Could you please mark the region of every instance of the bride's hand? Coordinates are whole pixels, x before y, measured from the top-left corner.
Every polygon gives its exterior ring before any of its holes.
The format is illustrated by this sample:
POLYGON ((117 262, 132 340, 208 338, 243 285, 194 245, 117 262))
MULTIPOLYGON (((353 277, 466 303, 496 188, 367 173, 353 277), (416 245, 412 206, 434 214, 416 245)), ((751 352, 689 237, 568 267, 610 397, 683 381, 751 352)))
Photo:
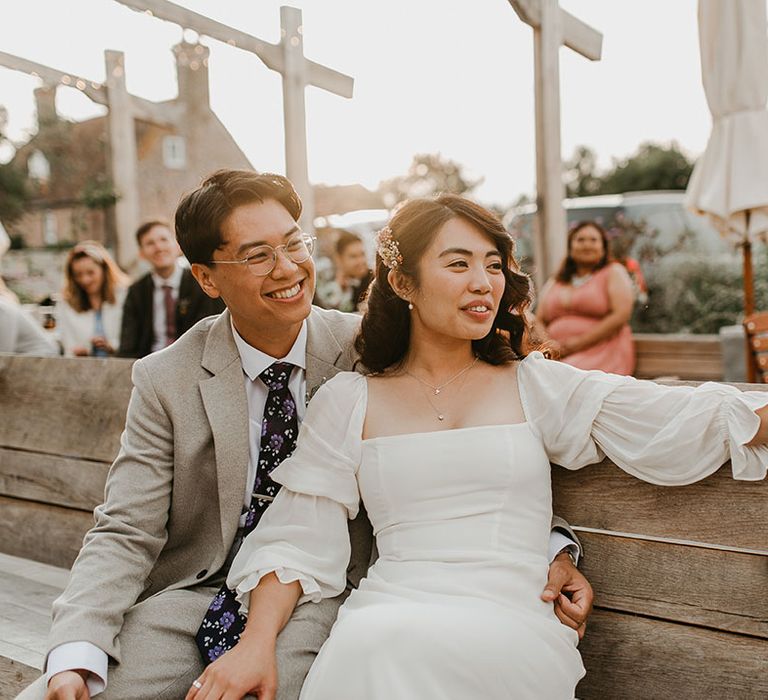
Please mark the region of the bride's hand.
POLYGON ((206 668, 187 693, 185 700, 238 700, 249 694, 255 695, 261 700, 275 700, 277 685, 277 669, 274 643, 260 639, 247 640, 245 634, 239 643, 206 668))

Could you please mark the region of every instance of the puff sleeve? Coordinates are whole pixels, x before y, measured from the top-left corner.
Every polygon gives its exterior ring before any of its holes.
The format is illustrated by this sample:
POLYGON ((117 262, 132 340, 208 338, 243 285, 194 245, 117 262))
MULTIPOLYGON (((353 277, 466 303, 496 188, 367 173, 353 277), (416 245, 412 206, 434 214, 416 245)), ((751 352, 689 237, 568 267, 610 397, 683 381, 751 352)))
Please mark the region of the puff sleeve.
POLYGON ((768 404, 768 392, 757 391, 743 392, 734 387, 710 382, 696 387, 663 385, 597 371, 583 371, 562 363, 548 360, 536 351, 524 359, 518 370, 520 393, 524 411, 534 431, 540 438, 551 461, 569 469, 577 469, 608 457, 623 470, 642 480, 659 485, 686 485, 707 477, 730 458, 734 479, 757 480, 766 478, 768 446, 746 447, 759 428, 760 420, 754 411, 768 404))
POLYGON ((246 612, 250 593, 267 573, 274 572, 282 583, 300 582, 303 592, 298 604, 338 596, 346 588, 346 572, 350 557, 350 545, 347 521, 357 515, 360 498, 357 483, 357 472, 360 462, 363 420, 365 416, 366 379, 357 373, 345 372, 338 375, 321 388, 311 402, 299 433, 296 451, 270 474, 272 479, 283 487, 262 517, 258 525, 245 539, 231 567, 227 582, 246 612))

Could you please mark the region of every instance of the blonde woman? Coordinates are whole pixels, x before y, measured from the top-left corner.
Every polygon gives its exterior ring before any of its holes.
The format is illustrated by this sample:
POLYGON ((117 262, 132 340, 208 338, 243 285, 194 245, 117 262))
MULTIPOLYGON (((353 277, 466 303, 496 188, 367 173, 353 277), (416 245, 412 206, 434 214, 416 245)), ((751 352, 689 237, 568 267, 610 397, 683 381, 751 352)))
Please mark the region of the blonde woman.
POLYGON ((66 355, 106 357, 113 354, 119 346, 123 302, 128 280, 105 248, 96 241, 84 241, 72 248, 67 257, 65 268, 65 283, 62 302, 58 308, 58 323, 61 341, 66 355))

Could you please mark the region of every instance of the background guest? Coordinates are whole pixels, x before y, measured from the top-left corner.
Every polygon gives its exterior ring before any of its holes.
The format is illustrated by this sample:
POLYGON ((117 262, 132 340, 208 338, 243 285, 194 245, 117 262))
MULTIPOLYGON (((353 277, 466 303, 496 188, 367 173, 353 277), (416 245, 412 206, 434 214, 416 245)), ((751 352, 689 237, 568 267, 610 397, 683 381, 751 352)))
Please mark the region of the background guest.
POLYGON ((94 241, 84 241, 71 249, 67 257, 65 267, 65 284, 62 303, 58 307, 58 326, 62 345, 66 355, 105 357, 114 353, 119 345, 122 314, 122 304, 128 279, 102 245, 94 241))
POLYGON ((181 250, 167 222, 156 220, 143 223, 136 232, 140 255, 153 268, 130 287, 125 301, 119 355, 125 357, 139 358, 168 346, 193 325, 203 318, 220 313, 224 308, 224 303, 206 296, 188 269, 180 265, 181 250))
POLYGON ((635 365, 634 343, 629 325, 634 299, 632 285, 626 270, 621 264, 609 261, 606 231, 596 222, 586 221, 576 225, 568 235, 568 253, 556 276, 547 282, 541 293, 536 315, 538 321, 543 324, 555 354, 568 364, 584 369, 599 369, 620 374, 632 374, 635 365))
POLYGON ((358 310, 372 279, 372 272, 369 268, 364 245, 360 237, 350 232, 342 230, 336 242, 334 259, 336 272, 333 278, 324 282, 319 282, 316 291, 315 303, 323 308, 354 312, 358 310))
POLYGON ((59 348, 53 339, 47 335, 43 330, 33 319, 29 317, 17 303, 9 301, 0 296, 0 353, 24 354, 42 356, 59 354, 59 348))

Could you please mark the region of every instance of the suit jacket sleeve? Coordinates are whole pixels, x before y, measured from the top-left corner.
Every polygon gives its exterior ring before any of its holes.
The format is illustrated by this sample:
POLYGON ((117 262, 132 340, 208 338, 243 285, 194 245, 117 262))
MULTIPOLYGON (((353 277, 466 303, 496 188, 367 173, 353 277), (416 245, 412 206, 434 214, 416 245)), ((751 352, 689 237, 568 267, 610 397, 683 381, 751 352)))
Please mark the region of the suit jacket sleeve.
POLYGON ((139 323, 140 315, 138 287, 134 285, 128 291, 123 308, 119 350, 117 354, 121 357, 135 358, 139 356, 139 323))
POLYGON ((73 567, 67 588, 53 605, 53 621, 48 650, 66 642, 88 640, 119 662, 120 650, 117 639, 126 612, 136 601, 148 584, 147 578, 167 539, 167 522, 173 481, 173 431, 171 423, 156 394, 150 376, 140 359, 133 366, 134 387, 129 404, 125 430, 121 437, 121 449, 107 477, 105 502, 94 511, 95 524, 85 537, 83 547, 73 567))

